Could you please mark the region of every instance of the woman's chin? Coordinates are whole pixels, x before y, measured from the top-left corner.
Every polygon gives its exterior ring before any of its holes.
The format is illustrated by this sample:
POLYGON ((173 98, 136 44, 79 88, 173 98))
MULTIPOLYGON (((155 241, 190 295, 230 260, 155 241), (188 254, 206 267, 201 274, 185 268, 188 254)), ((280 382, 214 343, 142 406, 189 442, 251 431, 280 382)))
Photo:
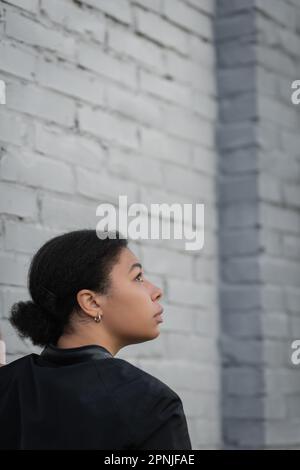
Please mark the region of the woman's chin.
POLYGON ((160 332, 161 334, 159 325, 158 323, 154 331, 154 338, 158 337, 160 334, 160 332))

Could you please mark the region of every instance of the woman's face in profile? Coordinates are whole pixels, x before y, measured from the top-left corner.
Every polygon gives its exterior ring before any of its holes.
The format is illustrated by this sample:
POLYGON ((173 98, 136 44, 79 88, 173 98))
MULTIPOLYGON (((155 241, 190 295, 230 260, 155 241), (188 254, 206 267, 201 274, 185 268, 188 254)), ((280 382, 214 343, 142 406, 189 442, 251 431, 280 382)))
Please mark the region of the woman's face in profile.
POLYGON ((111 333, 121 338, 129 343, 136 343, 152 339, 158 336, 160 332, 159 316, 154 317, 162 308, 158 302, 162 295, 162 290, 145 278, 143 270, 138 259, 128 247, 122 249, 118 262, 113 267, 110 275, 111 283, 111 288, 102 305, 103 316, 105 324, 111 333))

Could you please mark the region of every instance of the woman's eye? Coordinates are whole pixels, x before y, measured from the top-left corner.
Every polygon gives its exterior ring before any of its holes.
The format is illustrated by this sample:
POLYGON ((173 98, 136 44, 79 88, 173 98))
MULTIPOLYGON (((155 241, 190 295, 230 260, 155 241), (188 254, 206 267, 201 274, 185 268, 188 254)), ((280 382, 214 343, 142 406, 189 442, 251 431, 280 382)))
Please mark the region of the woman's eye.
POLYGON ((144 275, 141 273, 139 273, 136 277, 135 279, 141 281, 143 281, 142 276, 144 275))

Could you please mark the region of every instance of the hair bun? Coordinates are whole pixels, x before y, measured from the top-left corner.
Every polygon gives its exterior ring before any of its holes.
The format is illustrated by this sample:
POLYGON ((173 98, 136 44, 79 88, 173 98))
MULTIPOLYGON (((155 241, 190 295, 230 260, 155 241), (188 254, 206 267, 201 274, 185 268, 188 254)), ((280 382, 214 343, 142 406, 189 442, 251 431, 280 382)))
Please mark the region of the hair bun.
POLYGON ((57 325, 54 318, 46 314, 41 307, 32 301, 21 301, 13 304, 11 308, 10 323, 17 329, 18 333, 21 338, 30 338, 33 344, 36 345, 42 346, 52 341, 55 341, 57 337, 57 325))

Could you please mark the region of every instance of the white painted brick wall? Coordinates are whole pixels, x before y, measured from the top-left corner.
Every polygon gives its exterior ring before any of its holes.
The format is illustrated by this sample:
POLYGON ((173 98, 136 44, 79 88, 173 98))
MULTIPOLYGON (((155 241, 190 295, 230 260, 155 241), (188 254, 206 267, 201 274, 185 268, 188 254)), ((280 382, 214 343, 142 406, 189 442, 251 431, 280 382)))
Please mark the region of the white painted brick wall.
MULTIPOLYGON (((1 4, 0 43, 0 78, 7 83, 7 103, 0 107, 0 249, 1 266, 0 283, 1 329, 7 341, 8 362, 37 349, 17 337, 8 322, 9 309, 13 302, 27 298, 26 283, 26 270, 30 257, 43 242, 58 233, 82 227, 95 228, 97 221, 95 209, 102 202, 117 202, 118 194, 127 194, 129 202, 162 203, 207 202, 206 245, 199 257, 185 251, 181 240, 135 243, 134 247, 151 279, 163 288, 166 317, 160 337, 154 342, 133 346, 120 352, 120 356, 128 359, 164 380, 181 394, 187 415, 193 448, 217 448, 221 445, 220 378, 218 341, 219 331, 216 191, 214 182, 217 170, 217 155, 214 136, 217 118, 217 84, 215 71, 214 22, 214 1, 202 0, 151 0, 83 0, 79 3, 68 0, 3 0, 1 4)), ((295 197, 291 190, 286 195, 289 200, 295 197)), ((292 239, 286 242, 291 249, 292 239)))

